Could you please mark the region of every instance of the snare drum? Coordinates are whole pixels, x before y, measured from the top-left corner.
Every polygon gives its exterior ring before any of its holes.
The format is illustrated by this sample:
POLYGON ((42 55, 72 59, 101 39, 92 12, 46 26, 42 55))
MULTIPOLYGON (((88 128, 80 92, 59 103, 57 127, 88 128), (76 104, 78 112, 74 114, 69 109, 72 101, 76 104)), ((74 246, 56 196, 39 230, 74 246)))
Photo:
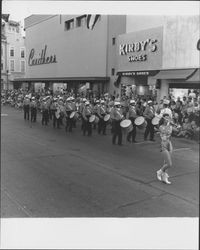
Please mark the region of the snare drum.
POLYGON ((136 118, 134 122, 136 126, 140 129, 144 129, 146 127, 147 123, 145 120, 146 119, 142 116, 140 116, 136 118))
POLYGON ((122 121, 121 120, 120 125, 124 131, 128 133, 132 131, 133 130, 133 126, 131 120, 127 119, 126 119, 122 121))
POLYGON ((106 114, 104 117, 104 121, 106 122, 110 120, 110 114, 106 114))
POLYGON ((155 116, 152 120, 152 125, 157 126, 159 124, 160 118, 156 117, 155 116))
POLYGON ((95 121, 96 116, 95 115, 91 115, 89 118, 89 122, 92 123, 95 121))

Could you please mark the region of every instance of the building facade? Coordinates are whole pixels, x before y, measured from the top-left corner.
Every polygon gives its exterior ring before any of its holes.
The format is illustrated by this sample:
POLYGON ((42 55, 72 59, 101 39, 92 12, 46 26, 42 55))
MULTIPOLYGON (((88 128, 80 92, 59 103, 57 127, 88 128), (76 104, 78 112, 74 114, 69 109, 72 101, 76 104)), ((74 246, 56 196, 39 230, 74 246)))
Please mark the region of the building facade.
MULTIPOLYGON (((110 92, 114 94, 115 88, 114 83, 116 80, 116 68, 117 64, 116 57, 116 40, 118 35, 124 33, 126 29, 126 16, 104 15, 33 15, 25 19, 26 45, 27 56, 26 71, 26 76, 24 80, 36 89, 44 86, 53 90, 66 89, 71 89, 77 91, 85 87, 96 93, 110 92)), ((21 81, 16 79, 16 83, 21 81)))
POLYGON ((20 23, 15 21, 9 20, 9 15, 2 15, 1 28, 1 89, 11 89, 15 88, 14 83, 14 79, 20 78, 20 79, 24 77, 25 76, 26 66, 26 58, 25 41, 25 37, 23 37, 22 33, 22 29, 20 23))
POLYGON ((200 78, 200 52, 197 45, 200 38, 200 27, 199 16, 177 16, 153 17, 153 21, 151 24, 151 17, 147 18, 145 26, 145 17, 129 17, 127 19, 127 28, 129 32, 118 36, 117 45, 117 58, 118 64, 117 71, 120 79, 118 80, 119 84, 132 87, 137 95, 149 95, 156 94, 158 100, 171 93, 175 94, 174 90, 179 90, 195 89, 199 89, 200 78), (134 27, 134 21, 137 23, 137 27, 134 27))

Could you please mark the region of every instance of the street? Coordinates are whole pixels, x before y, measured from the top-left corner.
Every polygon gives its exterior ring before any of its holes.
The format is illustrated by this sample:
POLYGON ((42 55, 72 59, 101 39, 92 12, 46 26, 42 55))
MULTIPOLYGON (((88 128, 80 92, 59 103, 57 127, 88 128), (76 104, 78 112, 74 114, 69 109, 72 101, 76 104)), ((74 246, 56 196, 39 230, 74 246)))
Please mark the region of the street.
POLYGON ((98 135, 94 129, 92 137, 82 135, 79 121, 72 133, 66 133, 63 127, 59 129, 53 129, 52 122, 47 126, 42 126, 40 114, 35 124, 23 119, 23 111, 4 106, 1 109, 1 214, 2 218, 25 217, 143 217, 198 217, 199 198, 199 144, 194 141, 183 139, 171 138, 175 150, 173 156, 173 166, 169 172, 171 185, 167 185, 157 180, 156 171, 162 166, 162 157, 160 152, 159 135, 155 136, 157 142, 143 141, 143 131, 138 131, 136 139, 139 143, 133 144, 124 143, 123 147, 112 145, 110 127, 107 128, 107 135, 98 135))

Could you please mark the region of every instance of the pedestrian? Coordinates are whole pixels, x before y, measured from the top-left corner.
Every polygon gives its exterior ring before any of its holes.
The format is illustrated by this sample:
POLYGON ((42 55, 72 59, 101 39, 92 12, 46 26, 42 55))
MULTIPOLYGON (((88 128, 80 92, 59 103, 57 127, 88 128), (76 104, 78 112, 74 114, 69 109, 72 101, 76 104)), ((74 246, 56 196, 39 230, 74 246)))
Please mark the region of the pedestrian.
POLYGON ((167 114, 163 114, 163 116, 160 120, 159 125, 159 129, 161 141, 161 151, 164 159, 164 163, 162 167, 162 168, 157 171, 157 177, 159 181, 162 181, 167 184, 171 184, 171 182, 167 179, 169 178, 168 171, 172 166, 172 153, 173 149, 172 144, 170 139, 172 132, 172 126, 170 122, 171 120, 169 114, 165 113, 167 114))

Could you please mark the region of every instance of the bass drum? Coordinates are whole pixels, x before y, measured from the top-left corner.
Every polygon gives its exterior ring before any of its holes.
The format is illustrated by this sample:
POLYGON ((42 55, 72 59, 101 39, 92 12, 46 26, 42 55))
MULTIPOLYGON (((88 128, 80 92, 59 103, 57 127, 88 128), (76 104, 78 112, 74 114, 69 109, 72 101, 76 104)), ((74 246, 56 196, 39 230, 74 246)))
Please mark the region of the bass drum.
POLYGON ((152 120, 152 125, 157 126, 159 125, 160 118, 156 117, 155 116, 152 120))
POLYGON ((130 132, 133 130, 133 126, 131 120, 127 119, 126 119, 120 122, 121 129, 122 128, 124 131, 125 132, 129 133, 130 132))
POLYGON ((89 119, 89 122, 92 123, 95 121, 96 116, 95 115, 91 115, 89 119))
POLYGON ((106 114, 104 117, 104 121, 107 122, 110 120, 110 114, 106 114))
POLYGON ((147 123, 145 120, 146 119, 142 116, 140 116, 136 118, 134 122, 136 126, 140 129, 144 129, 146 127, 147 123))

